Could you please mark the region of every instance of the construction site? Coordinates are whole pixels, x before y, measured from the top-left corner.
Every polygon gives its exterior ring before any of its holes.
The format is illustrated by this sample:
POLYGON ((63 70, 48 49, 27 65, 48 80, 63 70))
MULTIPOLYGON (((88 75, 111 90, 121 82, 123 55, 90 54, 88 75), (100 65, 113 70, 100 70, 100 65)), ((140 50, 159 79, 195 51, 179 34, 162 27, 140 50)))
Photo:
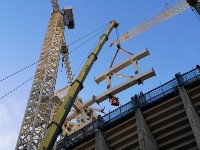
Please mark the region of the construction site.
MULTIPOLYGON (((123 22, 119 22, 113 18, 105 25, 69 43, 67 39, 71 37, 65 35, 68 31, 71 33, 76 27, 76 11, 73 6, 69 5, 60 7, 58 0, 51 0, 51 9, 50 16, 39 59, 35 62, 6 77, 1 79, 2 82, 31 67, 36 64, 37 66, 34 76, 1 97, 2 100, 31 80, 32 83, 27 103, 15 146, 15 150, 139 150, 200 150, 200 68, 199 64, 191 64, 193 67, 184 72, 180 73, 179 68, 174 68, 176 72, 166 81, 162 83, 160 81, 160 72, 148 59, 154 55, 149 48, 144 48, 136 51, 126 47, 124 43, 128 42, 132 38, 157 26, 164 21, 168 22, 186 10, 191 9, 197 19, 200 19, 200 0, 177 0, 173 3, 169 2, 155 14, 138 25, 127 31, 121 34, 119 29, 123 22), (71 59, 71 54, 95 37, 98 38, 93 47, 76 71, 74 71, 74 63, 71 59), (109 68, 105 69, 105 59, 100 54, 107 42, 110 48, 115 47, 115 51, 112 53, 109 68), (63 73, 66 81, 63 87, 56 86, 60 68, 63 73), (88 78, 93 78, 93 82, 97 83, 97 88, 92 86, 85 84, 88 78), (72 45, 88 37, 86 41, 75 48, 71 50, 72 45), (90 90, 86 91, 90 98, 85 98, 81 92, 88 86, 90 86, 90 90), (103 72, 90 76, 90 71, 96 69, 103 72), (159 86, 150 89, 152 84, 156 79, 159 83, 159 86), (94 67, 95 62, 100 61, 99 67, 94 67), (116 35, 110 38, 114 29, 116 35), (134 91, 133 87, 139 89, 134 91), (97 92, 98 86, 100 92, 97 92), (122 54, 123 58, 119 59, 122 54), (100 89, 104 89, 102 93, 100 89)), ((191 52, 189 52, 182 63, 177 53, 171 53, 168 55, 162 55, 158 52, 159 59, 158 66, 163 64, 168 64, 168 69, 173 68, 170 62, 162 62, 166 57, 170 61, 174 59, 180 60, 182 66, 186 63, 190 63, 189 54, 196 55, 191 52)), ((81 55, 85 55, 84 51, 77 58, 82 59, 81 55)), ((159 45, 159 41, 155 44, 159 45)))

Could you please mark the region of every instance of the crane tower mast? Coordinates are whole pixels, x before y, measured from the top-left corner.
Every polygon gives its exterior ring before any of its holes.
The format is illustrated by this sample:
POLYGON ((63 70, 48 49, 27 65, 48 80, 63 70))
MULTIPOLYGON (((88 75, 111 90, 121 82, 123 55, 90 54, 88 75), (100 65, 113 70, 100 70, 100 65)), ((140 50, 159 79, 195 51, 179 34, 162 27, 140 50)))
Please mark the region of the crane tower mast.
POLYGON ((53 10, 49 22, 42 49, 38 64, 34 78, 26 109, 25 112, 21 127, 16 146, 15 150, 25 150, 23 149, 30 150, 37 149, 44 135, 50 120, 52 100, 52 95, 53 97, 55 87, 58 68, 60 58, 61 48, 64 40, 64 25, 65 27, 64 18, 64 13, 60 11, 57 0, 52 0, 52 4, 53 10))

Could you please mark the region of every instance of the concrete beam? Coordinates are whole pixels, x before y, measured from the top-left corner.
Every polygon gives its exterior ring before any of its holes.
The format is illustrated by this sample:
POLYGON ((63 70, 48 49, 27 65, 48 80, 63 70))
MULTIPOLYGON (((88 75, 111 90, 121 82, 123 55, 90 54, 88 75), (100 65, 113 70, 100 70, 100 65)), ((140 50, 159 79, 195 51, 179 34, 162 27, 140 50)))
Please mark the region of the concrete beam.
POLYGON ((104 135, 100 129, 98 129, 95 134, 95 149, 98 150, 111 150, 111 149, 104 135))
POLYGON ((200 150, 200 118, 198 114, 198 113, 194 107, 190 98, 184 87, 185 86, 182 86, 178 87, 178 89, 185 109, 185 110, 192 129, 197 145, 200 150))
POLYGON ((136 120, 137 128, 139 143, 140 150, 158 150, 157 142, 156 141, 150 129, 145 120, 145 119, 142 114, 139 108, 138 107, 135 111, 136 120))
POLYGON ((111 93, 113 95, 114 95, 128 88, 133 86, 134 85, 138 84, 138 81, 142 81, 141 82, 154 76, 155 76, 155 72, 153 68, 151 69, 150 70, 143 73, 138 74, 136 75, 132 78, 116 86, 109 89, 105 92, 102 94, 98 96, 93 97, 86 101, 83 105, 86 106, 90 106, 95 103, 100 103, 110 97, 107 96, 111 93))
POLYGON ((147 48, 141 51, 137 54, 132 55, 131 57, 120 63, 106 71, 102 73, 102 74, 95 78, 95 80, 98 84, 99 83, 106 79, 107 76, 111 73, 116 73, 130 65, 133 64, 134 61, 139 60, 151 54, 149 52, 147 49, 147 48))

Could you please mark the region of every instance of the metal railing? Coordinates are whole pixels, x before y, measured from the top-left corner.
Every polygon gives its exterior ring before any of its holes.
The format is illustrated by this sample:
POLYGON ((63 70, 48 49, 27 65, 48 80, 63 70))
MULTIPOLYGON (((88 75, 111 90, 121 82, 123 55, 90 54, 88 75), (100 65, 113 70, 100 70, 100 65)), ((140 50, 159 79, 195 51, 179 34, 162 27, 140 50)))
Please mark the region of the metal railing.
POLYGON ((197 68, 194 69, 188 72, 181 75, 181 80, 177 80, 177 78, 175 78, 156 88, 144 94, 137 95, 133 97, 131 101, 125 104, 109 113, 104 116, 101 117, 97 120, 85 126, 85 127, 70 135, 64 139, 58 142, 57 147, 56 149, 59 150, 68 148, 77 143, 83 139, 95 133, 95 131, 99 128, 101 128, 109 125, 113 122, 120 119, 129 114, 134 112, 135 109, 139 107, 143 107, 166 96, 175 92, 179 89, 176 88, 181 84, 186 86, 198 81, 200 81, 200 68, 197 64, 197 68), (134 98, 137 97, 138 103, 136 104, 135 105, 134 98))

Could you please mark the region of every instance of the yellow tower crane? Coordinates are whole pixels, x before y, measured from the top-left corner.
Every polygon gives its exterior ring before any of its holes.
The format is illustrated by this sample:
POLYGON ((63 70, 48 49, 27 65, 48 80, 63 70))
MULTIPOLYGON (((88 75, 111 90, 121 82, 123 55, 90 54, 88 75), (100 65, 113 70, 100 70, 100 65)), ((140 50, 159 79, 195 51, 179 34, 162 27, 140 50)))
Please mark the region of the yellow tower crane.
POLYGON ((200 1, 198 0, 179 0, 179 1, 170 7, 161 12, 155 16, 147 20, 125 33, 120 37, 116 40, 112 42, 110 46, 111 46, 118 43, 122 42, 129 39, 154 26, 165 20, 166 20, 178 14, 187 9, 191 6, 192 7, 200 14, 200 1))
MULTIPOLYGON (((25 112, 21 127, 16 146, 15 150, 33 150, 37 149, 42 139, 49 124, 51 115, 52 102, 52 98, 54 94, 59 61, 61 52, 61 48, 65 43, 64 33, 65 25, 70 29, 74 28, 74 23, 72 11, 72 7, 66 7, 62 10, 59 9, 58 0, 52 0, 52 5, 53 9, 50 18, 42 49, 38 64, 34 78, 26 109, 25 112)), ((65 58, 68 59, 67 54, 63 54, 65 58)), ((65 65, 69 65, 69 63, 66 59, 66 63, 65 65)), ((70 68, 71 67, 65 67, 70 68)))

